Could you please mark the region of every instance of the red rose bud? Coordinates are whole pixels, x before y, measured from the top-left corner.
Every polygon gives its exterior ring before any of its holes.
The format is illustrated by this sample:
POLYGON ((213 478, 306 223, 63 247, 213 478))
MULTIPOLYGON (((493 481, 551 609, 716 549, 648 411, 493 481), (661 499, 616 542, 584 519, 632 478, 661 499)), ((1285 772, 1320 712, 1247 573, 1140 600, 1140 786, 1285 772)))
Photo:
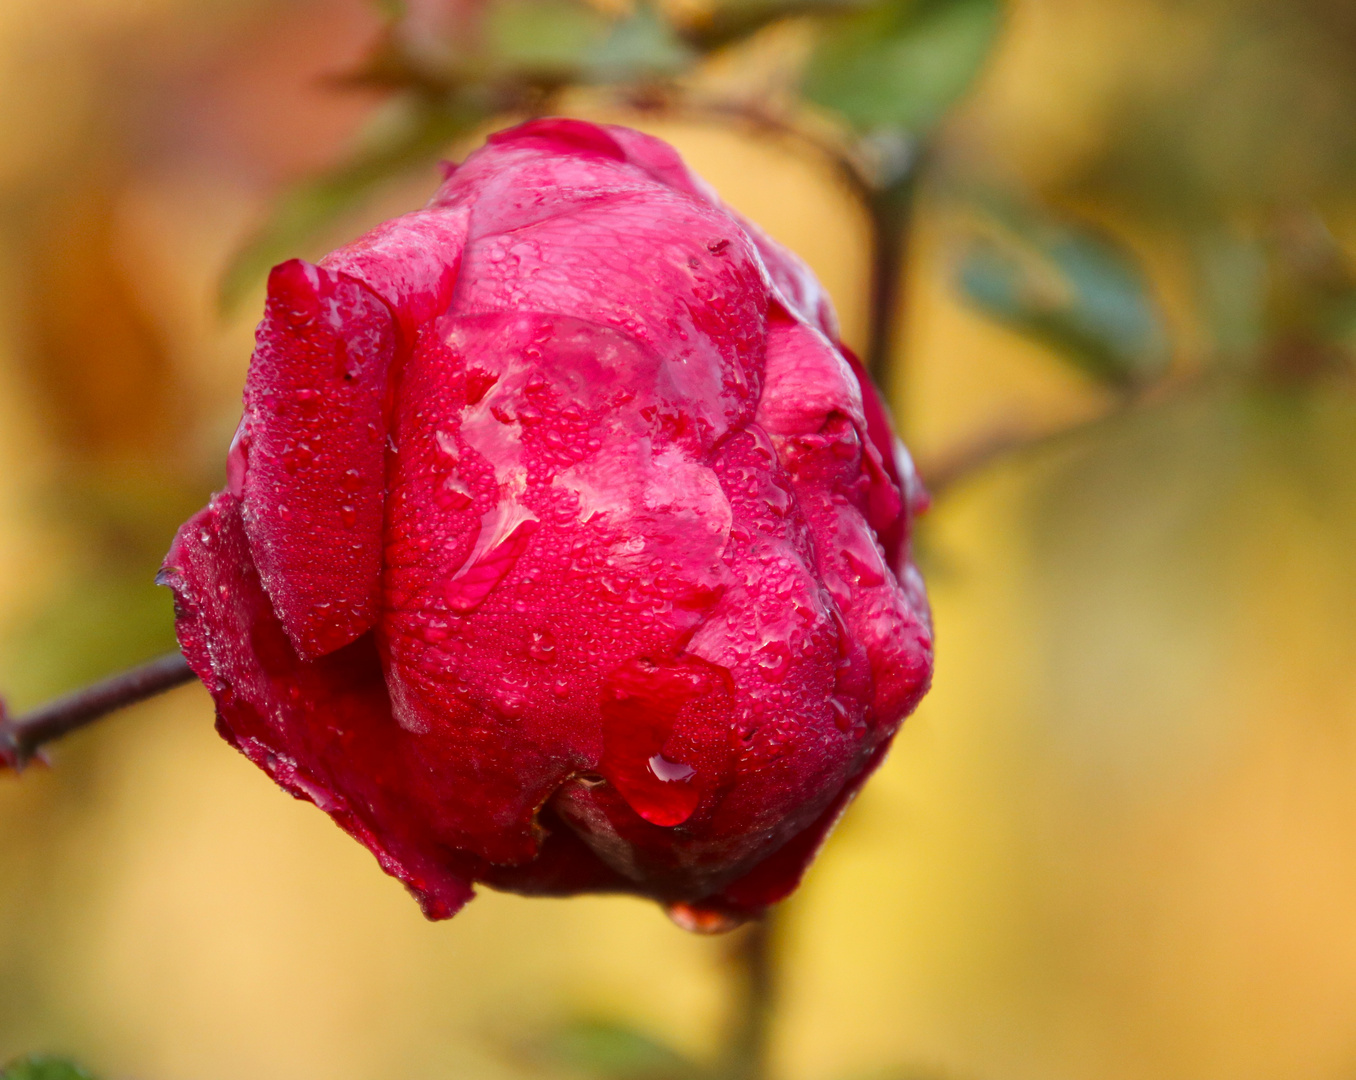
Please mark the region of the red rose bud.
POLYGON ((426 209, 391 221, 315 265, 293 260, 273 270, 224 491, 180 530, 162 574, 177 595, 181 648, 216 700, 220 733, 290 792, 325 810, 414 892, 429 918, 449 917, 471 897, 473 881, 528 895, 620 890, 659 899, 691 927, 727 926, 786 896, 929 684, 933 645, 924 589, 909 555, 909 520, 926 499, 863 369, 840 343, 831 304, 803 264, 721 203, 664 142, 625 129, 554 118, 500 132, 453 173, 426 209))

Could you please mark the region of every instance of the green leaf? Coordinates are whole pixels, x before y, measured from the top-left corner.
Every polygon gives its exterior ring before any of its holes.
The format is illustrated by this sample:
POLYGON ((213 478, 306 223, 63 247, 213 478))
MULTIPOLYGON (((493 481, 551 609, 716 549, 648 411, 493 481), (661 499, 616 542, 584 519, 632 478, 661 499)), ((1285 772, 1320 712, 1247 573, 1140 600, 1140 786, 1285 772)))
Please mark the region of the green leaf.
POLYGON ((587 68, 589 58, 606 42, 612 22, 598 10, 572 0, 499 0, 489 7, 485 16, 484 30, 487 54, 494 69, 514 72, 534 81, 566 82, 575 80, 587 68))
POLYGON ((0 1074, 0 1080, 93 1080, 92 1075, 72 1062, 62 1059, 39 1055, 33 1055, 11 1062, 0 1074))
POLYGON ((609 35, 588 57, 592 79, 602 82, 620 82, 643 78, 677 74, 692 64, 696 58, 694 51, 678 37, 671 25, 648 4, 639 4, 631 15, 615 24, 609 35))
POLYGON ((652 5, 641 3, 626 17, 613 20, 591 6, 571 0, 499 0, 488 9, 485 22, 486 62, 494 77, 514 82, 551 86, 571 83, 618 82, 675 74, 690 66, 697 56, 652 5))
POLYGON ((471 130, 486 114, 483 107, 465 102, 419 97, 407 101, 403 111, 383 116, 368 136, 365 146, 350 160, 282 196, 266 223, 232 260, 225 273, 220 293, 220 306, 228 313, 274 264, 299 255, 308 243, 343 214, 352 210, 382 184, 402 174, 433 163, 455 139, 471 130))
POLYGON ((1055 350, 1062 357, 1095 378, 1122 387, 1142 383, 1162 372, 1169 358, 1164 320, 1134 254, 1104 235, 1084 227, 1036 219, 1010 212, 1005 215, 1006 230, 973 240, 960 266, 960 286, 970 302, 993 318, 1055 350))
POLYGON ((807 68, 801 89, 808 100, 838 113, 848 124, 865 133, 887 131, 919 136, 930 130, 971 85, 989 54, 1002 22, 1002 0, 881 0, 861 12, 830 22, 807 68))
POLYGON ((565 1068, 605 1080, 706 1080, 711 1073, 663 1043, 626 1025, 604 1020, 588 1020, 573 1023, 561 1029, 545 1046, 547 1056, 565 1068))

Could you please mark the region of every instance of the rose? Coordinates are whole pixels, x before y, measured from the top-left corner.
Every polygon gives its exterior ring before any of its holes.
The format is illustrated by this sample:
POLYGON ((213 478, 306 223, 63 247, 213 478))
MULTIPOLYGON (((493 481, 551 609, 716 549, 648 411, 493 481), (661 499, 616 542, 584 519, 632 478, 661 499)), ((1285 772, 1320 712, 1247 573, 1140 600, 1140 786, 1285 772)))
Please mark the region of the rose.
POLYGON ((806 267, 721 203, 664 142, 625 129, 554 118, 499 133, 455 170, 427 208, 392 221, 314 265, 294 260, 273 270, 225 490, 182 528, 166 561, 183 653, 215 697, 220 733, 293 794, 323 808, 412 890, 430 917, 449 917, 470 897, 472 881, 531 895, 623 890, 659 899, 695 927, 741 919, 784 897, 930 683, 932 637, 923 586, 909 557, 908 522, 925 498, 874 390, 838 337, 831 306, 806 267))

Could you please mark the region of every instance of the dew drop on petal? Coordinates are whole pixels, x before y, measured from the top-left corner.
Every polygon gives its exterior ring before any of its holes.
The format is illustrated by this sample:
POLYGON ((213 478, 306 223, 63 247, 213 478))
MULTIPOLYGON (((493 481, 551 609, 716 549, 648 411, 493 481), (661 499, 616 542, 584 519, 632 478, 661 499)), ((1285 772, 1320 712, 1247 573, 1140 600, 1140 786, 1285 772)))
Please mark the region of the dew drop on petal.
POLYGON ((670 761, 661 754, 655 754, 648 761, 648 766, 652 774, 662 782, 667 783, 679 782, 688 780, 695 776, 696 771, 691 765, 670 761))
POLYGON ((535 630, 530 634, 527 649, 528 654, 532 659, 545 663, 554 663, 557 657, 555 637, 549 629, 535 630))

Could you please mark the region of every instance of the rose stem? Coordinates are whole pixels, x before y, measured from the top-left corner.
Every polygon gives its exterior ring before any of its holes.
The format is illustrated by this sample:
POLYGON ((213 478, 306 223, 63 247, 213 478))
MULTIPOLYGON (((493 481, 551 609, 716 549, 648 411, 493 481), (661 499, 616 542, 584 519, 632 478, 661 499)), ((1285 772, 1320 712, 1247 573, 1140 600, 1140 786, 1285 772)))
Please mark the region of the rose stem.
POLYGON ((37 754, 43 745, 62 737, 114 711, 156 695, 192 680, 194 675, 183 656, 175 651, 51 701, 17 718, 7 718, 0 703, 0 766, 20 770, 37 754))
POLYGON ((771 907, 764 916, 737 932, 730 942, 728 965, 733 977, 733 997, 726 1045, 719 1073, 723 1080, 768 1080, 771 1025, 777 998, 776 983, 780 937, 776 909, 771 907))
POLYGON ((916 160, 900 175, 885 186, 876 188, 864 199, 870 222, 871 267, 869 319, 866 367, 888 402, 898 380, 894 356, 905 314, 902 293, 908 258, 908 252, 919 169, 916 160))

